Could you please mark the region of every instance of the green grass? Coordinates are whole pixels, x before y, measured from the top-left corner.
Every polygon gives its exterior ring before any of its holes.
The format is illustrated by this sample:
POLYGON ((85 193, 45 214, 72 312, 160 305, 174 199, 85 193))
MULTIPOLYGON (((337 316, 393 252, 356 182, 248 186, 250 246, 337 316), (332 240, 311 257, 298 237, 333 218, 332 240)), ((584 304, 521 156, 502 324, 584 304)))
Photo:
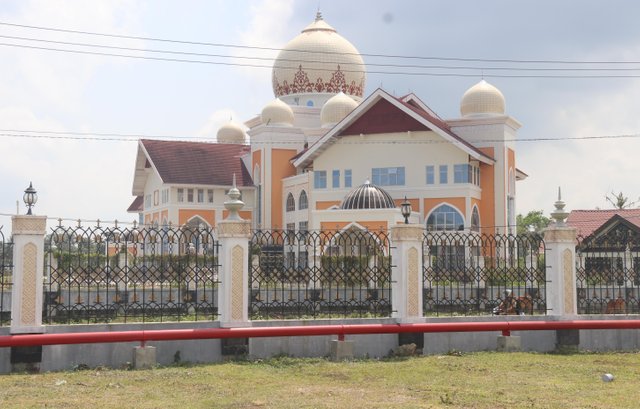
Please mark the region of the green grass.
POLYGON ((0 408, 96 408, 107 407, 130 408, 496 408, 637 408, 640 403, 640 353, 585 354, 565 355, 486 352, 383 360, 364 360, 336 363, 320 359, 299 359, 285 358, 195 366, 176 366, 137 371, 97 369, 43 374, 16 374, 0 376, 0 408), (600 379, 603 373, 613 373, 615 381, 606 383, 600 379))

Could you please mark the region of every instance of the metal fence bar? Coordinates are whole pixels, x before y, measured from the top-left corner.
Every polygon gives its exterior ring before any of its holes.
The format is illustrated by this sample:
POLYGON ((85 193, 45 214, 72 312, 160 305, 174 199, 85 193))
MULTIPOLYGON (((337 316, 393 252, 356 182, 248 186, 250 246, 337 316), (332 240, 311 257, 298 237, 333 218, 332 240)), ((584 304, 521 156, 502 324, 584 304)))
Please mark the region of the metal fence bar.
POLYGON ((585 237, 579 236, 577 240, 576 253, 576 277, 578 314, 636 314, 640 312, 640 236, 632 229, 622 223, 616 226, 610 231, 585 237))
POLYGON ((10 325, 11 319, 11 296, 13 277, 13 245, 12 240, 5 237, 3 230, 3 226, 0 226, 0 326, 5 326, 10 325))
POLYGON ((116 225, 112 227, 96 227, 54 227, 44 242, 48 257, 43 308, 44 323, 107 322, 205 320, 213 320, 217 318, 218 260, 219 245, 211 228, 202 226, 121 228, 116 225))
POLYGON ((254 232, 250 245, 250 319, 272 319, 354 317, 388 317, 391 313, 391 289, 390 285, 391 271, 390 242, 386 231, 372 231, 351 228, 341 231, 271 230, 258 230, 254 232))
POLYGON ((537 234, 515 235, 488 235, 469 232, 425 232, 423 242, 423 311, 425 316, 455 315, 520 314, 546 314, 545 290, 546 284, 545 255, 545 246, 541 236, 537 234))

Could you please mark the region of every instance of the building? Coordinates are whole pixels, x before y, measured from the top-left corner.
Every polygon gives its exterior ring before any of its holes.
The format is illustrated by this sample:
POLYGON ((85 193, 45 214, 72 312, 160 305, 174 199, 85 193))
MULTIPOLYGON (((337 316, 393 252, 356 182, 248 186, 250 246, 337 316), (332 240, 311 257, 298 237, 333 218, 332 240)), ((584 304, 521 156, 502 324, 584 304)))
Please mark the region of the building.
POLYGON ((384 229, 403 220, 397 206, 406 199, 412 204, 411 222, 423 224, 430 230, 462 230, 489 233, 515 233, 516 181, 527 177, 516 166, 515 140, 520 123, 505 113, 505 97, 498 89, 483 80, 469 88, 460 101, 460 117, 446 120, 441 118, 413 93, 398 98, 379 88, 365 97, 366 67, 358 50, 317 14, 316 19, 282 49, 273 66, 272 83, 275 99, 265 105, 260 115, 246 121, 249 144, 242 127, 229 123, 218 132, 217 143, 172 142, 144 140, 139 141, 133 186, 134 201, 128 211, 139 213, 144 224, 204 224, 213 226, 224 217, 224 192, 231 187, 234 173, 246 206, 241 217, 252 220, 253 228, 298 230, 317 229, 384 229))

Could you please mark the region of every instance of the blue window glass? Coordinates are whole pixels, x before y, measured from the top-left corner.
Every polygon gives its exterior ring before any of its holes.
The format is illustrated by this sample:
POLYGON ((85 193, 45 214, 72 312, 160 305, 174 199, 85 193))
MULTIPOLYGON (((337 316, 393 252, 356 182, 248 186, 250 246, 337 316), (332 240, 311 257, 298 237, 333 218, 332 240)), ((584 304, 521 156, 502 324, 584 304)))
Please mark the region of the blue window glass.
POLYGON ((435 182, 435 170, 433 165, 430 165, 426 166, 426 184, 429 185, 433 185, 435 182))
POLYGON ((340 171, 338 170, 333 170, 332 173, 332 187, 335 188, 339 188, 340 186, 340 171))
POLYGON ((327 187, 327 172, 325 171, 314 171, 314 188, 318 189, 322 189, 327 187))
POLYGON ((344 186, 348 188, 352 187, 352 170, 350 169, 348 169, 344 171, 344 186))
POLYGON ((454 165, 454 183, 469 183, 470 181, 469 175, 470 171, 471 170, 469 165, 467 164, 458 164, 454 165))
POLYGON ((389 167, 387 168, 372 168, 372 184, 380 186, 390 186, 405 185, 405 167, 389 167))
POLYGON ((440 165, 439 168, 439 183, 442 184, 447 184, 448 182, 448 166, 446 165, 440 165))
POLYGON ((431 213, 427 219, 427 230, 431 231, 444 230, 464 230, 464 220, 461 214, 455 209, 449 205, 443 204, 438 207, 431 213))

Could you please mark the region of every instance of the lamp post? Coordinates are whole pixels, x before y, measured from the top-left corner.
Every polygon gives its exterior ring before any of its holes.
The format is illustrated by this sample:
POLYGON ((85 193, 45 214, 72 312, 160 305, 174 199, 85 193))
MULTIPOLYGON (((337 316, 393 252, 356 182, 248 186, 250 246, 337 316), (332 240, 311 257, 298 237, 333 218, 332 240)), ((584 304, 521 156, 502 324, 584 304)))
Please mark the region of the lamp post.
POLYGON ((405 195, 404 202, 401 203, 401 213, 405 220, 405 224, 409 224, 409 215, 410 217, 412 211, 411 204, 407 199, 405 195))
POLYGON ((34 206, 37 201, 37 194, 36 190, 32 187, 32 182, 30 182, 30 184, 28 188, 24 191, 23 200, 27 207, 28 208, 27 215, 32 215, 32 207, 34 206))

